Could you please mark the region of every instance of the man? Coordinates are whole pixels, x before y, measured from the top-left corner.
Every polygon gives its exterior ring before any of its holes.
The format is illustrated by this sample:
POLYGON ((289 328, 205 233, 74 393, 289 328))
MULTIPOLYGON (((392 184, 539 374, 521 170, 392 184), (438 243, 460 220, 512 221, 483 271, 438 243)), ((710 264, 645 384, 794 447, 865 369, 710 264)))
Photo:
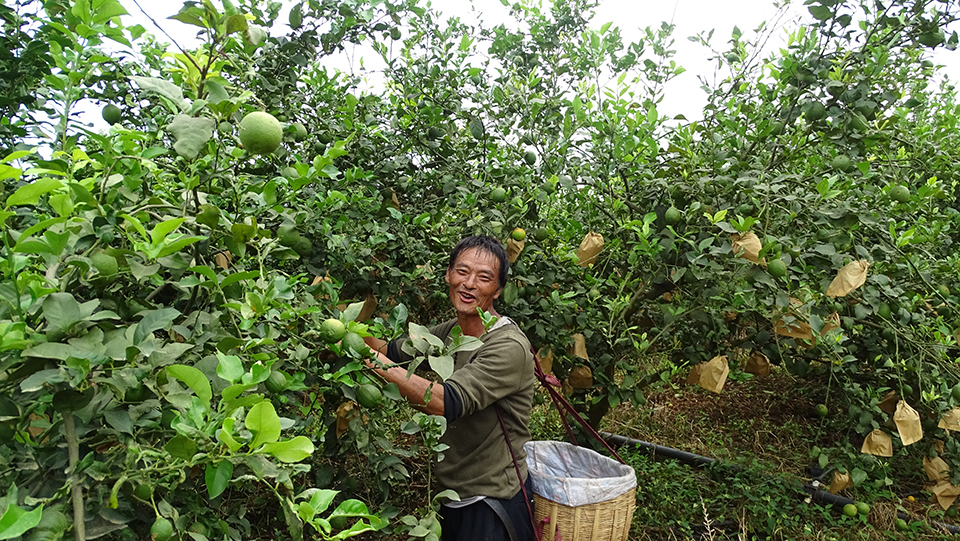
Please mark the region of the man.
POLYGON ((514 464, 514 455, 525 481, 527 497, 532 498, 523 446, 530 438, 528 423, 533 400, 534 362, 528 339, 515 323, 497 313, 493 305, 508 280, 509 260, 502 244, 492 236, 475 236, 462 239, 452 251, 445 278, 457 317, 430 329, 431 333, 446 341, 452 328, 458 324, 464 334, 480 338, 483 344, 478 350, 456 353, 454 373, 445 382, 437 383, 415 375, 408 378, 406 366, 396 366, 412 359, 402 351, 400 341, 385 342, 375 338, 366 338, 367 344, 377 351, 383 369, 368 361, 369 365, 384 379, 397 385, 402 395, 416 408, 426 413, 446 417, 449 426, 440 441, 450 446, 435 469, 439 482, 444 489, 454 489, 462 501, 445 503, 441 510, 443 540, 469 541, 474 540, 520 541, 533 539, 531 520, 514 464), (485 330, 478 308, 499 318, 489 330, 485 330), (510 450, 498 417, 498 409, 509 434, 510 450), (423 401, 429 388, 429 401, 423 401))

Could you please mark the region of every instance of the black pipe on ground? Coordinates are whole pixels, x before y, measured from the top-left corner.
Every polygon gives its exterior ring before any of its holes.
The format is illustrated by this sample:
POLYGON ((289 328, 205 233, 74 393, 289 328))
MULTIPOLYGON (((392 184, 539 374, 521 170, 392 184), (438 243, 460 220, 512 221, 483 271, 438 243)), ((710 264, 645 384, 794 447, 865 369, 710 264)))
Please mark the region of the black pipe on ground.
MULTIPOLYGON (((639 447, 652 452, 655 456, 661 456, 673 459, 695 467, 707 466, 716 463, 716 459, 702 456, 680 450, 605 432, 599 434, 612 446, 616 447, 629 446, 639 447)), ((811 495, 812 500, 832 507, 840 512, 846 504, 856 504, 854 500, 826 492, 808 482, 802 487, 804 491, 811 495)), ((949 532, 953 534, 960 534, 960 527, 952 524, 943 523, 938 521, 928 521, 932 526, 949 532)), ((897 517, 906 520, 911 520, 910 516, 898 510, 897 517)))

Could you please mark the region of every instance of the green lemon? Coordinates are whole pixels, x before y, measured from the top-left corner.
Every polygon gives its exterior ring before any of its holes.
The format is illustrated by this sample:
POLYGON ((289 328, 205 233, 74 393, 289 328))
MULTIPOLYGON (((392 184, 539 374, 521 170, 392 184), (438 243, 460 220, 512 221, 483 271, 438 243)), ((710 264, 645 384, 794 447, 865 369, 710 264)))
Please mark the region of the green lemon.
POLYGON ((828 409, 826 405, 824 404, 817 404, 815 408, 815 411, 818 417, 823 418, 825 418, 828 414, 828 409))
POLYGON ((103 276, 108 276, 117 274, 119 267, 118 262, 116 258, 104 252, 100 252, 91 256, 91 260, 98 273, 103 276))
POLYGON ((347 332, 340 343, 346 351, 353 351, 364 357, 370 356, 370 349, 366 344, 361 336, 353 332, 347 332))
POLYGON ((319 329, 319 336, 326 344, 333 344, 343 340, 347 332, 345 326, 339 319, 333 318, 329 318, 322 323, 319 329))
POLYGON ((957 518, 960 513, 956 507, 952 506, 945 511, 946 516, 950 518, 957 518))
POLYGON ((195 218, 197 222, 212 229, 218 225, 220 217, 220 213, 218 208, 209 204, 204 204, 199 207, 199 211, 195 218))
POLYGON ((233 125, 229 122, 223 121, 218 124, 217 129, 218 127, 218 132, 219 131, 225 134, 231 134, 233 131, 233 125))
POLYGON ((854 167, 852 160, 847 155, 840 154, 832 159, 831 165, 834 170, 845 172, 850 172, 854 167))
POLYGON ((855 506, 859 514, 864 515, 868 515, 870 511, 870 507, 867 503, 860 501, 862 502, 856 502, 855 506))
POLYGON ((910 199, 910 190, 906 186, 898 185, 891 190, 891 197, 896 201, 900 203, 907 203, 910 199))
POLYGON ((373 408, 381 404, 383 397, 381 391, 376 385, 370 384, 363 384, 358 387, 356 391, 357 400, 360 405, 365 408, 373 408))
POLYGON ((146 502, 150 502, 152 497, 153 489, 150 485, 146 484, 138 484, 134 489, 134 495, 141 500, 146 502))
POLYGON ((266 379, 265 385, 268 391, 274 394, 279 393, 286 389, 287 383, 287 379, 283 372, 273 370, 267 380, 266 379))
POLYGON ((955 402, 960 402, 960 383, 959 383, 953 387, 951 391, 951 395, 955 402))
POLYGON ((549 238, 550 234, 549 230, 544 228, 538 228, 534 233, 534 238, 539 242, 545 241, 549 238))
POLYGON ((308 257, 312 252, 313 248, 312 241, 309 239, 301 236, 293 245, 292 248, 295 252, 302 257, 308 257))
POLYGON ((250 154, 269 154, 273 152, 280 146, 283 136, 283 130, 281 124, 273 115, 260 111, 248 113, 241 121, 239 128, 239 137, 242 145, 250 154))
POLYGON ((531 150, 527 150, 524 154, 524 161, 529 165, 533 165, 537 162, 537 157, 535 152, 531 150))
POLYGON ((392 27, 390 30, 390 35, 391 39, 396 40, 400 39, 402 35, 401 30, 397 27, 392 27))
POLYGON ((294 131, 293 137, 295 141, 301 141, 307 137, 308 133, 306 127, 301 122, 296 122, 292 124, 294 131))
POLYGON ((900 518, 897 518, 895 522, 895 526, 898 531, 906 531, 908 530, 908 526, 905 520, 900 518))
POLYGON ((891 316, 891 308, 888 303, 882 302, 877 308, 877 315, 884 319, 889 319, 891 316))
POLYGON ((769 261, 767 265, 767 270, 770 275, 776 278, 784 277, 787 273, 787 267, 785 263, 780 259, 774 259, 769 261))
POLYGON ((826 108, 822 103, 815 101, 807 103, 804 109, 804 116, 808 121, 815 122, 823 119, 826 115, 826 108))
POLYGON ((858 512, 857 506, 853 504, 846 504, 843 508, 843 514, 849 517, 853 517, 857 516, 858 512))
POLYGON ((102 118, 111 125, 117 124, 121 121, 122 113, 120 109, 116 105, 112 104, 107 104, 102 110, 102 118))
POLYGON ((167 541, 173 537, 174 531, 173 523, 168 519, 164 517, 158 517, 151 527, 150 531, 152 540, 157 541, 167 541))
POLYGON ((664 215, 664 219, 667 224, 671 225, 675 225, 680 222, 681 217, 681 213, 676 207, 672 206, 665 211, 664 215))
POLYGON ((498 187, 490 192, 490 199, 497 203, 501 203, 505 201, 507 196, 507 193, 505 189, 501 187, 498 187))
POLYGON ((281 171, 281 176, 287 179, 296 179, 300 177, 300 175, 296 168, 289 166, 285 166, 281 171))
POLYGON ((443 136, 444 132, 440 127, 431 126, 428 131, 427 135, 429 139, 434 140, 439 138, 443 136))
POLYGON ((516 241, 521 242, 519 241, 524 241, 526 237, 526 233, 523 229, 518 227, 513 230, 511 234, 511 238, 516 241))
POLYGON ((323 144, 326 145, 332 142, 334 137, 327 133, 322 133, 318 135, 318 142, 323 144))

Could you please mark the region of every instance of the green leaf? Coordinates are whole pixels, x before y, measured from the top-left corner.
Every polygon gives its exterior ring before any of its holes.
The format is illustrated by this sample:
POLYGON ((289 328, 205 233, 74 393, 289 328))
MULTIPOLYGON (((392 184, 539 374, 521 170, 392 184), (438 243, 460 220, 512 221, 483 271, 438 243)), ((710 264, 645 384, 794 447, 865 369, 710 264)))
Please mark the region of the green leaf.
POLYGON ((192 459, 196 454, 198 450, 197 444, 189 438, 178 434, 172 438, 163 448, 172 456, 188 461, 192 459))
POLYGON ((244 373, 243 365, 239 357, 221 354, 218 350, 217 355, 219 362, 217 369, 217 375, 226 380, 232 383, 238 382, 244 373))
POLYGON ((239 442, 232 436, 233 426, 236 420, 228 417, 223 421, 221 430, 217 434, 217 439, 226 445, 231 452, 236 453, 241 448, 243 444, 239 442))
POLYGON ((360 314, 364 304, 364 302, 357 302, 349 305, 343 313, 340 320, 344 322, 355 321, 360 314))
POLYGON ((236 14, 229 17, 226 26, 226 32, 228 35, 234 33, 247 31, 248 27, 248 23, 246 17, 242 14, 236 14))
POLYGON ((130 79, 137 83, 140 88, 147 91, 153 91, 173 101, 176 106, 182 110, 187 108, 184 98, 182 89, 178 86, 166 80, 156 78, 137 76, 129 76, 130 79))
POLYGON ((165 220, 157 224, 150 233, 152 244, 159 245, 164 240, 184 222, 185 218, 174 218, 165 220))
POLYGON ((298 436, 293 439, 265 444, 260 451, 272 455, 280 461, 286 463, 292 463, 299 462, 312 455, 315 449, 313 444, 306 436, 298 436))
POLYGON ((212 392, 210 383, 205 374, 196 368, 184 365, 171 365, 166 368, 168 376, 176 378, 192 389, 197 396, 205 405, 209 409, 212 396, 212 392))
POLYGON ((223 493, 232 477, 234 468, 233 464, 228 460, 221 460, 215 465, 212 463, 207 465, 205 473, 205 479, 209 498, 212 499, 217 497, 223 493))
POLYGON ((208 93, 207 98, 211 104, 215 105, 225 100, 228 100, 230 96, 221 84, 215 81, 208 79, 205 84, 205 87, 208 93))
POLYGON ((313 493, 309 501, 310 505, 314 508, 315 513, 322 513, 326 511, 335 498, 339 493, 339 491, 327 489, 316 489, 313 493))
POLYGON ((181 313, 177 310, 173 308, 163 308, 161 309, 147 311, 135 329, 133 339, 134 345, 138 345, 155 331, 168 328, 181 313))
POLYGON ((40 196, 63 186, 63 182, 59 179, 47 177, 39 179, 32 183, 23 186, 18 189, 7 199, 6 204, 7 208, 18 205, 35 205, 38 203, 40 196))
POLYGON ((812 5, 808 7, 808 10, 812 16, 816 19, 820 21, 824 21, 830 19, 834 15, 833 11, 829 8, 825 6, 819 5, 812 5))
POLYGON ((860 486, 867 478, 867 473, 859 468, 854 468, 851 472, 851 479, 855 487, 856 486, 860 486))
POLYGON ((117 0, 103 0, 93 11, 93 22, 97 24, 104 24, 112 18, 128 14, 128 13, 117 0))
POLYGON ((82 305, 69 293, 52 293, 45 298, 42 305, 44 317, 48 322, 52 331, 66 331, 89 316, 98 304, 98 300, 90 301, 82 305), (92 307, 90 303, 95 303, 92 307))
POLYGON ((254 434, 254 438, 250 445, 250 449, 256 449, 260 446, 266 443, 276 442, 279 438, 281 430, 281 426, 279 418, 272 403, 264 401, 252 407, 248 413, 244 421, 246 428, 254 434))
POLYGON ((505 286, 503 292, 503 302, 508 306, 512 305, 518 297, 518 289, 516 285, 512 282, 508 282, 505 286))
POLYGON ((454 360, 452 356, 448 355, 443 355, 439 356, 429 356, 429 363, 432 370, 437 373, 442 380, 448 379, 452 374, 454 370, 454 360))
POLYGON ((212 137, 216 124, 213 119, 204 117, 192 117, 180 114, 175 117, 172 123, 166 127, 173 134, 177 141, 174 145, 174 149, 180 156, 191 160, 196 158, 205 145, 212 137))
POLYGON ((43 508, 42 504, 36 508, 28 512, 11 503, 8 506, 0 520, 0 540, 13 539, 21 536, 26 532, 39 524, 43 508))

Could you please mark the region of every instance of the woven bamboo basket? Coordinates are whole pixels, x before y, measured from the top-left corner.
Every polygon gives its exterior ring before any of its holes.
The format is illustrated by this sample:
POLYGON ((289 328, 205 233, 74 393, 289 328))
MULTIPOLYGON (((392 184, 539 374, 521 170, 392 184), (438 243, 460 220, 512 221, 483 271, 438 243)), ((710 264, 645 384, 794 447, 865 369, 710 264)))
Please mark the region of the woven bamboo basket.
POLYGON ((574 507, 563 505, 534 494, 534 510, 535 522, 539 525, 544 518, 549 518, 549 523, 544 526, 541 541, 553 541, 558 530, 563 541, 625 541, 628 536, 635 508, 635 487, 617 497, 601 502, 574 507))

